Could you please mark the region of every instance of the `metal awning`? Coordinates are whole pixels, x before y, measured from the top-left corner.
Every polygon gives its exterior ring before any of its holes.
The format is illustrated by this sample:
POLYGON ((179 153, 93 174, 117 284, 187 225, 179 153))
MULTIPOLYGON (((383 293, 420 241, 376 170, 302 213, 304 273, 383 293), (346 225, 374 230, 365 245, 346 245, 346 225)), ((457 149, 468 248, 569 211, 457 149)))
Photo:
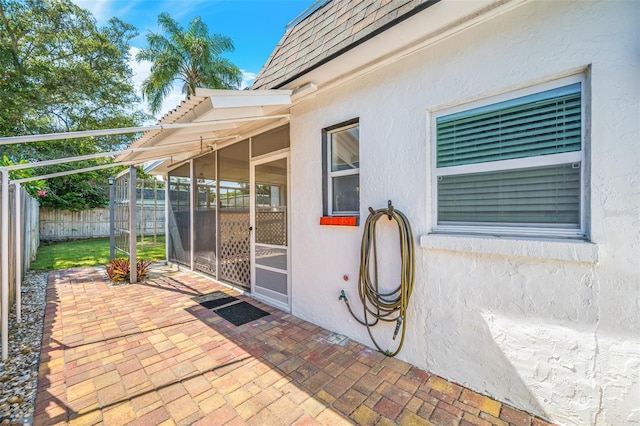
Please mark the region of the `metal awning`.
POLYGON ((292 90, 215 90, 198 88, 195 95, 189 97, 162 118, 156 125, 168 127, 147 131, 128 148, 154 148, 122 154, 116 158, 117 163, 133 161, 141 163, 164 157, 165 161, 155 166, 153 172, 163 173, 171 167, 199 154, 216 149, 219 145, 232 143, 256 133, 259 129, 279 123, 286 123, 289 119, 289 111, 292 101, 292 90), (185 127, 171 128, 177 124, 183 124, 185 127))

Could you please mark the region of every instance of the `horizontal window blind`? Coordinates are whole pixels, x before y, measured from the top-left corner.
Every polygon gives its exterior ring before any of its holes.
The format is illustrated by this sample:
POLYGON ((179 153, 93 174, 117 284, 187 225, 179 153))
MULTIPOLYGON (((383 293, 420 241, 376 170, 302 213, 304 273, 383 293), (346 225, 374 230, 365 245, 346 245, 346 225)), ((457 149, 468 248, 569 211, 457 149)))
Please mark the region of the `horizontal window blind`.
POLYGON ((467 224, 501 224, 512 226, 560 225, 564 228, 580 228, 580 195, 581 183, 580 168, 578 164, 565 164, 565 165, 449 176, 440 176, 437 183, 438 217, 438 225, 469 223, 467 224))
POLYGON ((437 142, 437 167, 454 166, 562 153, 581 150, 581 83, 576 83, 568 86, 437 118, 436 122, 437 142))

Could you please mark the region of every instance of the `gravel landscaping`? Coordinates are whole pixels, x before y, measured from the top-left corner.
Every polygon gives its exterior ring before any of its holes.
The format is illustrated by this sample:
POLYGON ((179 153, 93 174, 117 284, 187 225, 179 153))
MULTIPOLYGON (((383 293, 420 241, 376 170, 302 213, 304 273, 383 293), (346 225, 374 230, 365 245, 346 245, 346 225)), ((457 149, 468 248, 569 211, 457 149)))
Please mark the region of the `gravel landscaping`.
POLYGON ((0 363, 0 426, 9 425, 32 425, 36 394, 40 352, 42 337, 46 290, 48 273, 30 271, 26 274, 22 287, 22 321, 18 324, 14 309, 10 312, 9 329, 9 359, 0 363))

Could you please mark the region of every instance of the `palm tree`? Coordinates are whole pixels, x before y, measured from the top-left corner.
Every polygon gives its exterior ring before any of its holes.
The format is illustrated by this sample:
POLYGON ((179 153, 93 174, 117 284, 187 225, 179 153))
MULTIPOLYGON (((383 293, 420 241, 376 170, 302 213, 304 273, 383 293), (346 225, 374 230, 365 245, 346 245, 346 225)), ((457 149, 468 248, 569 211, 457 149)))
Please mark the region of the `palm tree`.
POLYGON ((184 94, 189 95, 195 94, 196 87, 205 87, 213 89, 224 89, 237 88, 241 81, 241 70, 220 55, 226 52, 231 52, 234 48, 232 40, 227 36, 215 34, 209 34, 207 25, 198 17, 194 18, 190 23, 186 31, 167 13, 163 13, 158 16, 158 23, 164 34, 150 32, 147 36, 148 48, 143 49, 135 56, 138 62, 144 60, 152 62, 151 75, 142 83, 142 90, 143 98, 149 99, 151 111, 155 114, 159 112, 163 100, 171 90, 173 83, 180 80, 183 84, 182 89, 184 94))

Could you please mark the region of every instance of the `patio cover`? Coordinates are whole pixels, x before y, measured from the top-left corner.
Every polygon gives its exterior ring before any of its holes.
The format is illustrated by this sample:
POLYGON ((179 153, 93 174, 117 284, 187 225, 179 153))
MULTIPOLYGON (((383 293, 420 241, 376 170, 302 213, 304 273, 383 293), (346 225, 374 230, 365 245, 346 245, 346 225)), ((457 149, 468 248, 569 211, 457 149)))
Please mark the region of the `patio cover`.
POLYGON ((161 128, 147 131, 128 148, 153 148, 155 149, 126 153, 118 156, 115 162, 125 162, 134 161, 138 164, 162 158, 166 160, 156 165, 151 173, 164 173, 173 166, 199 154, 214 150, 222 144, 229 144, 254 134, 261 128, 288 122, 292 90, 215 90, 198 88, 195 95, 189 97, 158 121, 157 125, 192 124, 179 128, 161 128))
MULTIPOLYGON (((292 95, 292 90, 224 90, 196 89, 196 95, 189 97, 173 110, 164 116, 155 126, 117 129, 110 129, 0 138, 0 145, 105 135, 144 132, 126 151, 104 153, 5 167, 0 167, 0 180, 2 184, 2 196, 0 202, 0 221, 2 225, 0 235, 7 236, 9 231, 9 171, 57 163, 67 163, 83 159, 104 157, 120 154, 113 164, 78 169, 47 175, 15 180, 11 183, 19 184, 34 180, 66 175, 120 165, 131 165, 152 162, 159 165, 152 172, 163 173, 174 165, 195 156, 199 153, 216 149, 220 143, 229 144, 258 132, 262 128, 288 122, 292 95)), ((0 304, 2 315, 0 333, 1 359, 8 359, 8 343, 9 283, 8 270, 9 260, 8 239, 4 237, 0 249, 0 304)), ((296 95, 301 96, 317 89, 312 83, 297 91, 296 95)), ((16 301, 18 321, 20 317, 20 301, 18 296, 16 301)), ((16 287, 19 296, 21 279, 17 278, 16 287)), ((17 269, 22 257, 16 256, 17 269)), ((16 219, 16 229, 20 230, 20 221, 16 219)), ((15 214, 19 218, 21 214, 17 208, 15 214)), ((132 252, 135 260, 135 243, 132 252)), ((17 253, 22 250, 18 244, 17 253)))

